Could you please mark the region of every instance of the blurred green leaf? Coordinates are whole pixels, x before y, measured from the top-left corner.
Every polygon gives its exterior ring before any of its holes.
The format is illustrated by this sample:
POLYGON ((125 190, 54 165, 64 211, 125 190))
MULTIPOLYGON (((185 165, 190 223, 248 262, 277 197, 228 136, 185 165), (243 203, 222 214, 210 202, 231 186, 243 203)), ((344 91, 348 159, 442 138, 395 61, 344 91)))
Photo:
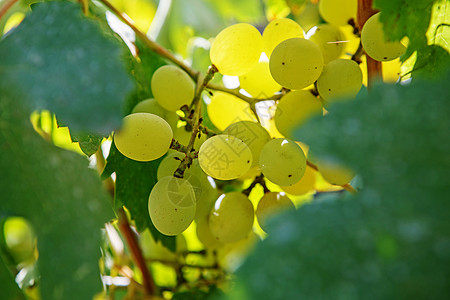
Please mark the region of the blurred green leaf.
POLYGON ((316 118, 297 131, 296 137, 310 145, 310 151, 320 156, 345 162, 359 172, 364 182, 364 189, 353 197, 346 193, 322 199, 318 199, 296 211, 292 211, 275 218, 269 226, 269 236, 248 259, 238 273, 245 293, 252 299, 445 299, 450 292, 450 220, 448 216, 450 205, 448 201, 450 170, 450 126, 448 98, 449 73, 439 83, 417 82, 407 86, 382 85, 374 87, 369 95, 360 94, 354 102, 338 103, 330 107, 329 114, 324 118, 316 118))
POLYGON ((6 175, 0 180, 1 202, 0 213, 7 215, 18 215, 27 218, 33 226, 38 236, 40 287, 42 299, 91 299, 95 293, 101 292, 101 283, 98 265, 100 254, 100 228, 113 216, 109 196, 104 192, 99 176, 92 170, 88 169, 88 160, 77 154, 57 148, 42 139, 34 130, 29 120, 28 110, 20 99, 4 94, 0 99, 0 169, 6 175))
POLYGON ((2 254, 0 251, 0 276, 2 299, 15 300, 24 300, 26 299, 22 292, 19 288, 17 284, 15 283, 14 278, 11 272, 8 268, 2 256, 2 254))
POLYGON ((68 2, 46 2, 33 5, 33 10, 17 28, 0 42, 0 96, 6 92, 15 92, 16 97, 27 101, 30 110, 47 109, 57 114, 71 129, 102 134, 108 134, 120 124, 123 102, 133 89, 131 78, 127 72, 123 61, 124 47, 119 40, 95 21, 84 16, 79 4, 68 2))
POLYGON ((265 21, 264 7, 262 1, 258 0, 248 0, 244 1, 240 0, 225 0, 221 1, 211 0, 206 0, 204 1, 210 3, 215 6, 218 12, 223 15, 229 25, 233 24, 231 23, 243 22, 255 24, 265 21))
POLYGON ((71 132, 71 138, 73 142, 78 142, 81 150, 88 156, 90 156, 96 153, 103 139, 103 136, 93 134, 85 133, 78 133, 72 134, 71 132))
POLYGON ((103 179, 108 178, 114 171, 116 175, 115 188, 115 207, 118 208, 124 206, 129 210, 131 217, 134 221, 139 232, 143 232, 148 227, 156 242, 160 239, 162 243, 172 251, 175 251, 175 237, 171 237, 161 234, 154 226, 150 219, 148 208, 148 199, 151 191, 157 180, 157 170, 160 163, 163 158, 154 161, 146 162, 140 162, 132 160, 122 155, 112 142, 109 154, 106 160, 106 165, 102 175, 103 179))

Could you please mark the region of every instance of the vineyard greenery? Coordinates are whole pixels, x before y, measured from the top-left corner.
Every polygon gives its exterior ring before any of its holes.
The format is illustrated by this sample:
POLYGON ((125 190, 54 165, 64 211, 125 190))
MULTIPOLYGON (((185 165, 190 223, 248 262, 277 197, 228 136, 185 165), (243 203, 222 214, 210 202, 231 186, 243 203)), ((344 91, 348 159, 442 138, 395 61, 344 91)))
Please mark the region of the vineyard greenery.
POLYGON ((448 299, 450 292, 450 157, 450 92, 450 9, 448 0, 158 0, 82 0, 76 1, 0 0, 0 299, 96 299, 448 299))

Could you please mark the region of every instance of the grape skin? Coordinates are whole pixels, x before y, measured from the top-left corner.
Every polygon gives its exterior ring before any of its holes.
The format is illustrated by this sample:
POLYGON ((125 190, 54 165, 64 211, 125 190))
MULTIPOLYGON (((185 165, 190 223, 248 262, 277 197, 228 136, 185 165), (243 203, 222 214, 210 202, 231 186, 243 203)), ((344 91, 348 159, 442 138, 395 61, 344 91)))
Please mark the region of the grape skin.
POLYGON ((281 186, 282 190, 289 194, 294 195, 302 195, 314 190, 315 189, 316 177, 316 171, 309 166, 307 164, 305 172, 303 176, 298 182, 293 185, 289 186, 281 186))
POLYGON ((318 25, 313 35, 308 39, 318 45, 323 55, 324 60, 324 64, 326 64, 333 60, 338 59, 342 54, 344 50, 344 40, 343 33, 339 29, 339 28, 332 25, 326 24, 318 25))
POLYGON ((151 80, 151 89, 155 99, 161 107, 169 111, 175 111, 180 109, 184 105, 188 105, 193 101, 195 90, 195 85, 187 73, 178 67, 170 65, 165 65, 156 70, 151 80))
POLYGON ((240 23, 228 27, 221 31, 216 37, 211 46, 210 53, 210 60, 217 68, 220 73, 224 75, 237 76, 244 74, 251 70, 258 62, 262 52, 263 44, 262 37, 258 30, 252 25, 245 23, 240 23))
POLYGON ((319 5, 319 11, 321 16, 329 23, 336 26, 343 26, 347 25, 350 19, 356 20, 357 8, 357 0, 320 0, 319 5))
POLYGON ((239 76, 240 86, 242 88, 251 95, 256 98, 263 98, 272 96, 276 92, 280 91, 281 87, 272 77, 270 73, 269 64, 267 61, 261 61, 251 70, 247 73, 243 75, 239 76))
POLYGON ((200 166, 204 172, 215 179, 226 180, 236 179, 246 173, 251 167, 253 160, 251 151, 247 145, 242 140, 230 135, 223 134, 214 136, 206 140, 199 149, 198 159, 200 166))
POLYGON ((250 232, 252 228, 254 219, 254 208, 247 196, 239 192, 232 192, 222 195, 218 198, 209 216, 209 224, 212 235, 219 241, 223 243, 230 243, 238 241, 246 237, 250 232))
POLYGON ((291 140, 281 138, 277 138, 270 141, 265 145, 261 151, 259 163, 262 170, 262 172, 267 179, 276 184, 282 186, 289 186, 294 184, 302 178, 305 172, 306 166, 306 158, 303 151, 300 146, 291 140))
POLYGON ((295 209, 293 202, 283 193, 271 192, 267 192, 269 193, 265 193, 258 203, 257 208, 255 212, 258 222, 261 228, 266 232, 266 221, 268 217, 275 214, 287 209, 295 209))
POLYGON ((385 37, 383 28, 382 24, 379 20, 380 13, 377 13, 369 18, 364 25, 361 32, 361 41, 366 54, 375 60, 380 61, 390 61, 395 59, 401 56, 406 51, 406 47, 402 43, 398 42, 388 42, 385 37))
POLYGON ((188 180, 171 176, 166 176, 157 182, 150 193, 148 205, 149 214, 152 221, 157 230, 166 235, 173 236, 181 233, 189 227, 195 216, 196 202, 194 191, 188 180))
POLYGON ((279 18, 271 21, 265 28, 262 36, 264 44, 264 51, 269 58, 275 47, 283 41, 292 38, 304 38, 303 30, 299 24, 292 20, 287 18, 279 18))
POLYGON ((272 76, 278 83, 284 87, 291 89, 302 89, 314 83, 320 75, 324 66, 323 56, 319 47, 314 42, 301 38, 292 38, 282 42, 275 48, 270 57, 269 65, 272 76))
POLYGON ((338 59, 332 61, 324 67, 323 72, 317 81, 317 88, 320 95, 323 99, 329 102, 341 98, 354 98, 361 89, 363 77, 361 69, 355 61, 346 59, 338 59))
POLYGON ((166 120, 174 131, 177 127, 177 124, 179 119, 178 115, 174 112, 172 112, 168 111, 160 106, 154 98, 149 98, 151 99, 146 99, 141 101, 135 105, 132 111, 132 113, 151 113, 156 115, 166 120))
POLYGON ((135 113, 129 115, 124 118, 122 128, 114 134, 114 142, 120 153, 129 158, 138 161, 149 161, 154 160, 164 155, 168 150, 172 141, 173 133, 169 124, 163 119, 156 115, 148 113, 135 113))

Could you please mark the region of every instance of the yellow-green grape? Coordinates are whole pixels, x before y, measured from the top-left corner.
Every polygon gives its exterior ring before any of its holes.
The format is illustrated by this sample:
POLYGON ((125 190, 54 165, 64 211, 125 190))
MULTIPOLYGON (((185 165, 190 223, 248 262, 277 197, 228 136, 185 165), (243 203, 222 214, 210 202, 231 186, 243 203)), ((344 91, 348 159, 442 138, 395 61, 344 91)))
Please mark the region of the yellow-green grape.
POLYGON ((157 230, 166 235, 173 236, 181 233, 189 227, 195 216, 196 204, 195 193, 189 181, 183 178, 178 178, 171 176, 166 176, 157 182, 150 193, 148 205, 149 213, 153 224, 157 230))
POLYGON ((239 121, 245 120, 252 121, 257 121, 248 103, 234 96, 227 93, 218 92, 214 92, 214 95, 211 97, 210 102, 207 106, 208 115, 212 123, 220 130, 224 130, 228 126, 234 122, 239 121))
POLYGON ((210 138, 200 147, 198 158, 200 166, 204 172, 215 179, 228 180, 236 179, 246 173, 252 165, 253 161, 251 150, 242 140, 234 136, 225 134, 223 135, 217 135, 210 138))
POLYGON ((300 25, 296 22, 290 19, 286 18, 282 18, 273 20, 266 26, 263 33, 264 51, 269 58, 275 47, 283 41, 292 38, 304 38, 303 30, 300 25))
POLYGON ((319 10, 320 14, 323 18, 325 20, 329 23, 336 26, 346 26, 351 19, 356 20, 357 8, 357 0, 320 0, 319 5, 319 10))
POLYGON ((156 115, 148 113, 136 113, 126 116, 123 120, 122 128, 114 134, 114 142, 120 153, 129 158, 138 161, 149 161, 154 160, 164 155, 168 150, 172 141, 173 133, 169 124, 163 119, 156 115))
POLYGON ((261 61, 251 70, 243 75, 239 76, 240 86, 242 88, 254 97, 259 98, 263 98, 271 96, 276 92, 280 91, 281 87, 272 77, 270 73, 269 67, 269 63, 265 61, 261 61))
MULTIPOLYGON (((179 166, 181 161, 185 156, 185 154, 179 152, 175 152, 167 155, 161 162, 158 167, 157 174, 157 180, 159 180, 167 176, 173 176, 173 175, 175 171, 179 166)), ((191 168, 187 168, 189 169, 186 169, 185 174, 191 170, 191 168)))
POLYGON ((253 159, 252 167, 256 166, 258 163, 261 150, 266 143, 270 140, 270 136, 266 129, 262 127, 259 123, 248 121, 240 121, 230 125, 225 129, 223 133, 237 137, 241 140, 248 146, 251 151, 253 159))
POLYGON ((326 24, 322 24, 317 26, 313 35, 309 39, 318 45, 323 55, 324 60, 324 64, 326 64, 333 60, 338 59, 342 54, 344 50, 344 38, 343 34, 338 27, 332 25, 326 24))
POLYGON ((169 249, 162 245, 161 241, 155 241, 152 235, 148 229, 140 234, 139 243, 142 250, 143 254, 146 259, 155 260, 159 260, 174 261, 177 259, 176 254, 187 250, 187 245, 185 237, 182 234, 176 235, 176 249, 176 253, 174 252, 170 251, 169 249))
POLYGON ((177 124, 179 119, 178 115, 174 112, 171 112, 166 110, 159 105, 155 99, 151 98, 152 99, 148 99, 141 101, 133 108, 132 113, 151 113, 156 115, 166 120, 173 129, 177 128, 177 124))
POLYGON ((360 67, 355 61, 347 59, 338 59, 330 62, 325 66, 321 75, 317 81, 317 88, 320 96, 325 100, 329 102, 335 100, 342 99, 351 99, 355 97, 359 91, 362 85, 363 76, 360 67))
POLYGON ((406 48, 402 43, 397 41, 393 42, 387 41, 385 37, 382 23, 379 20, 380 13, 377 13, 369 18, 364 25, 361 32, 361 41, 366 54, 375 60, 380 61, 389 61, 399 57, 405 52, 406 48))
POLYGON ((262 148, 259 161, 260 166, 265 177, 272 182, 281 186, 289 186, 294 184, 302 178, 305 172, 306 166, 306 158, 303 151, 300 146, 293 141, 288 139, 278 138, 270 141, 262 148))
POLYGON ((263 45, 262 37, 258 30, 252 25, 245 23, 240 23, 228 27, 221 31, 216 37, 211 45, 210 54, 210 60, 217 68, 220 73, 224 75, 237 76, 244 74, 251 70, 259 60, 262 51, 263 45))
POLYGON ((304 124, 310 118, 317 115, 322 115, 322 105, 319 99, 307 91, 291 91, 281 98, 281 99, 277 106, 274 118, 276 127, 280 133, 289 138, 293 129, 304 124))
POLYGON ((354 171, 340 163, 336 163, 335 161, 324 160, 317 162, 317 166, 319 171, 324 179, 330 183, 336 185, 343 185, 347 184, 352 180, 355 175, 354 171))
MULTIPOLYGON (((173 138, 183 145, 187 146, 190 140, 192 133, 192 131, 188 131, 184 125, 183 127, 179 127, 174 130, 173 138)), ((203 142, 206 141, 207 137, 205 134, 201 134, 199 139, 198 134, 195 138, 194 145, 194 149, 198 150, 203 142)))
POLYGON ((310 1, 308 1, 302 5, 300 9, 295 15, 295 19, 304 30, 306 32, 307 32, 314 26, 320 22, 320 16, 318 7, 318 3, 314 3, 310 1))
POLYGON ((224 244, 215 238, 212 234, 209 226, 209 222, 208 218, 196 221, 197 226, 196 229, 197 236, 200 241, 206 248, 211 249, 217 249, 221 248, 225 245, 224 244))
POLYGON ((255 213, 259 224, 262 229, 266 232, 266 224, 267 218, 273 215, 281 212, 288 209, 296 209, 291 199, 283 193, 269 192, 265 193, 258 203, 255 213))
POLYGON ((151 89, 155 99, 161 107, 172 112, 180 109, 184 105, 190 105, 194 97, 195 89, 195 84, 186 72, 176 66, 166 65, 157 69, 153 75, 151 81, 151 89))
POLYGON ((203 176, 200 177, 200 185, 202 193, 199 199, 197 199, 197 204, 196 209, 195 220, 199 220, 207 218, 218 196, 218 191, 212 178, 210 176, 209 178, 202 172, 203 176))
POLYGON ((296 183, 290 186, 283 186, 281 187, 284 192, 294 195, 302 195, 307 193, 315 189, 316 177, 316 171, 307 165, 306 168, 305 172, 302 178, 296 183))
POLYGON ((4 222, 3 226, 3 230, 4 240, 9 253, 17 264, 21 263, 30 262, 34 259, 34 254, 36 243, 36 238, 33 230, 31 226, 24 218, 20 217, 10 217, 4 222))
POLYGON ((277 82, 284 87, 291 89, 301 89, 306 87, 315 82, 322 72, 324 61, 320 48, 313 42, 302 38, 291 38, 280 43, 273 51, 270 57, 269 65, 272 76, 275 80, 277 82))
POLYGON ((232 243, 244 238, 249 234, 252 229, 254 218, 254 208, 247 196, 239 192, 231 192, 226 194, 222 194, 217 200, 209 216, 209 225, 212 235, 219 241, 223 243, 232 243))

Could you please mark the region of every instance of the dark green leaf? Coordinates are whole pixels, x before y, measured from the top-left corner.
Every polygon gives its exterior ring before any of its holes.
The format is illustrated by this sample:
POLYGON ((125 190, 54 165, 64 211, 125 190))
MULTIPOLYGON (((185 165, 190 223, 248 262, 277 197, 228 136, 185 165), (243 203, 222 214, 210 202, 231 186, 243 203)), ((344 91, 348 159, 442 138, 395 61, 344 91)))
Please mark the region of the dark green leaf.
POLYGON ((100 228, 112 215, 109 196, 105 193, 98 175, 92 170, 88 169, 88 161, 80 155, 57 148, 42 139, 33 129, 29 120, 28 109, 16 98, 4 96, 0 99, 0 169, 5 174, 0 181, 1 201, 0 213, 7 215, 19 215, 28 219, 37 233, 39 254, 38 266, 40 274, 40 289, 43 299, 91 299, 94 294, 102 291, 98 263, 100 255, 100 228))
POLYGON ((327 157, 345 162, 359 172, 364 182, 364 189, 354 197, 346 193, 322 200, 316 199, 313 203, 282 215, 269 224, 269 236, 249 258, 239 272, 244 292, 252 299, 446 299, 450 292, 450 220, 448 216, 450 205, 448 201, 450 171, 450 126, 448 98, 449 74, 439 83, 416 82, 408 86, 394 86, 382 85, 374 87, 369 95, 361 94, 352 102, 335 104, 329 108, 329 114, 324 118, 316 118, 297 131, 296 138, 305 142, 311 146, 310 150, 319 157, 327 157))
POLYGON ((72 134, 71 132, 71 138, 73 142, 78 142, 81 150, 88 156, 95 154, 100 146, 102 139, 103 141, 103 136, 93 134, 85 133, 78 133, 72 134))
POLYGON ((450 54, 444 49, 439 46, 431 45, 433 46, 428 46, 418 53, 417 59, 412 74, 413 79, 418 78, 439 78, 445 75, 445 73, 449 70, 450 64, 450 54))
POLYGON ((48 109, 58 115, 71 129, 106 134, 118 126, 121 119, 123 102, 133 89, 132 82, 121 59, 125 53, 123 44, 96 21, 86 18, 78 4, 69 2, 46 2, 33 5, 33 10, 17 28, 0 42, 0 95, 8 93, 26 101, 30 110, 39 109, 48 109))
POLYGON ((129 159, 122 155, 112 142, 110 150, 102 176, 103 179, 108 178, 114 171, 116 175, 115 190, 115 207, 118 208, 124 205, 129 210, 131 217, 135 222, 137 229, 141 232, 148 228, 156 241, 161 240, 163 244, 172 251, 175 251, 175 238, 163 235, 156 229, 150 219, 148 208, 148 199, 151 191, 157 180, 157 169, 162 158, 151 162, 140 162, 129 159))
POLYGON ((22 292, 19 288, 17 284, 15 283, 14 278, 11 272, 5 262, 2 256, 2 254, 0 251, 0 275, 1 291, 1 295, 2 299, 13 300, 24 300, 26 299, 22 292))

